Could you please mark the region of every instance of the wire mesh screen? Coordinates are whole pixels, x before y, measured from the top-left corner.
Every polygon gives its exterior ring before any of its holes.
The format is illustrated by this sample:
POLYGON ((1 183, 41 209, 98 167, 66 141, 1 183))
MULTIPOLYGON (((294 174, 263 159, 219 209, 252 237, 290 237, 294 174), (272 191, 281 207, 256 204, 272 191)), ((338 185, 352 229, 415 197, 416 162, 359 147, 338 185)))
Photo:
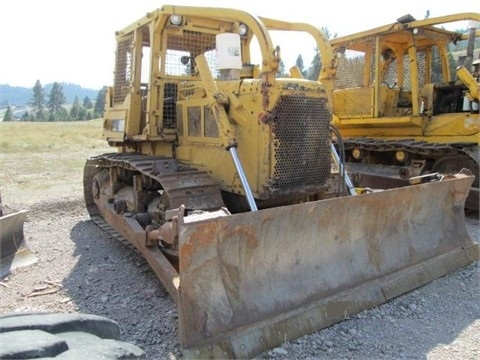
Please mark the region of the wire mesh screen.
POLYGON ((174 129, 176 125, 176 109, 177 103, 176 105, 177 95, 177 84, 173 83, 165 83, 164 90, 163 113, 163 125, 165 128, 174 129))
POLYGON ((337 76, 334 83, 334 89, 341 89, 357 87, 362 87, 363 83, 363 73, 365 62, 365 54, 361 52, 354 51, 348 51, 348 54, 345 54, 338 59, 337 76))
POLYGON ((374 58, 371 65, 366 67, 366 57, 364 52, 348 50, 338 59, 337 77, 334 84, 333 101, 333 107, 337 116, 343 117, 356 116, 371 116, 373 110, 372 103, 372 91, 371 84, 373 80, 374 58), (364 84, 364 71, 367 71, 368 78, 367 79, 368 83, 364 84))
MULTIPOLYGON (((418 78, 419 88, 422 88, 425 84, 425 83, 430 81, 429 79, 425 79, 426 67, 426 61, 427 57, 424 51, 417 50, 417 60, 418 74, 418 78)), ((404 63, 405 75, 406 75, 403 88, 407 90, 411 90, 412 86, 411 85, 410 71, 407 71, 409 64, 408 56, 404 55, 404 63)))
POLYGON ((113 104, 121 104, 125 99, 129 91, 129 88, 132 75, 132 45, 133 39, 129 39, 122 41, 117 42, 117 50, 115 72, 114 85, 113 104))
MULTIPOLYGON (((394 58, 386 67, 385 73, 380 82, 391 87, 400 86, 398 72, 397 64, 397 60, 394 58)), ((400 60, 403 67, 403 73, 404 75, 402 83, 401 81, 401 86, 404 91, 412 91, 412 81, 411 74, 410 61, 408 53, 405 53, 400 60)), ((426 65, 427 59, 425 51, 417 50, 417 57, 418 79, 419 88, 422 88, 429 79, 426 79, 426 65)))
MULTIPOLYGON (((373 86, 375 71, 375 55, 372 56, 372 61, 369 67, 365 67, 365 53, 359 51, 347 50, 338 60, 337 77, 334 84, 334 89, 346 89, 373 86), (367 82, 365 83, 364 69, 367 73, 367 82)), ((398 71, 397 58, 390 51, 388 58, 385 51, 382 55, 383 58, 379 69, 382 76, 379 83, 392 87, 396 86, 401 82, 402 89, 410 92, 412 85, 410 62, 408 52, 402 55, 400 61, 403 67, 403 71, 404 77, 402 82, 399 78, 398 71)), ((437 60, 439 56, 434 54, 439 51, 435 48, 433 59, 431 66, 434 71, 432 71, 432 79, 426 79, 427 59, 425 51, 417 50, 417 56, 418 80, 420 88, 428 82, 437 82, 440 80, 434 77, 441 73, 441 66, 437 60)), ((374 48, 372 42, 372 52, 374 48)), ((353 98, 348 100, 356 100, 353 98)))
POLYGON ((430 67, 433 69, 431 79, 426 78, 428 57, 424 50, 417 49, 417 64, 412 64, 408 52, 402 55, 396 54, 390 49, 382 49, 378 63, 380 79, 375 79, 375 65, 377 61, 375 57, 375 43, 371 41, 360 44, 364 49, 368 49, 372 53, 372 57, 367 57, 365 52, 346 49, 338 59, 337 77, 334 84, 333 105, 336 115, 342 118, 355 117, 368 117, 373 116, 374 85, 376 80, 381 88, 379 94, 386 88, 392 89, 399 88, 406 94, 412 90, 412 65, 417 65, 418 70, 417 77, 419 88, 423 87, 425 83, 434 81, 434 75, 441 72, 441 67, 436 61, 439 57, 434 50, 430 67), (371 63, 366 65, 366 59, 371 59, 371 63))
POLYGON ((210 69, 215 77, 216 76, 215 61, 215 51, 216 41, 215 34, 184 30, 182 35, 172 34, 168 34, 167 45, 167 49, 165 63, 165 74, 173 76, 195 76, 194 68, 195 66, 195 58, 199 55, 204 54, 210 69))
POLYGON ((397 68, 397 63, 395 59, 393 59, 393 60, 387 63, 385 67, 385 73, 384 77, 381 82, 381 83, 390 87, 395 87, 398 81, 397 68))
POLYGON ((329 139, 330 133, 328 127, 331 117, 330 111, 325 98, 310 98, 302 94, 282 96, 278 104, 272 111, 275 120, 272 126, 272 130, 278 142, 274 142, 275 146, 274 152, 276 160, 275 168, 270 190, 286 193, 300 189, 306 190, 317 190, 324 186, 330 174, 330 144, 329 139))

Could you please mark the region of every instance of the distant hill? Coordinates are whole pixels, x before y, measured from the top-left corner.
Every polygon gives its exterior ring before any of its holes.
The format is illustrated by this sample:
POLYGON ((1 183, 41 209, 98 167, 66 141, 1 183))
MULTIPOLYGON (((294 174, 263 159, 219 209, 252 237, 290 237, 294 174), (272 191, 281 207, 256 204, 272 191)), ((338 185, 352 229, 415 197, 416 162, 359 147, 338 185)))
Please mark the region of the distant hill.
MULTIPOLYGON (((31 100, 33 96, 33 84, 31 88, 21 87, 13 87, 7 84, 0 84, 0 108, 4 108, 8 106, 23 106, 28 104, 31 100)), ((65 96, 66 104, 72 104, 77 95, 81 103, 85 97, 87 97, 94 102, 100 89, 97 90, 93 89, 87 89, 75 84, 65 83, 59 83, 65 96)), ((48 101, 48 96, 54 83, 50 83, 43 86, 46 98, 45 100, 48 101)))

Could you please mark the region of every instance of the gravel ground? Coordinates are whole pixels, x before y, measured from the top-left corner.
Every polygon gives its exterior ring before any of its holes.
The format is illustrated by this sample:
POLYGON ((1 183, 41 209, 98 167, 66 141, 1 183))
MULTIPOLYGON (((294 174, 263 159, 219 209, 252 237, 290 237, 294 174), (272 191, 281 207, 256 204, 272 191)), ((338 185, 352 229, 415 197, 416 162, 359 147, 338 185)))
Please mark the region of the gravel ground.
MULTIPOLYGON (((123 340, 135 344, 146 352, 148 359, 182 359, 177 334, 177 311, 174 303, 147 264, 137 253, 110 237, 89 220, 82 198, 78 196, 67 200, 50 200, 38 202, 28 206, 29 213, 24 229, 28 245, 38 258, 38 262, 27 267, 16 269, 0 283, 0 313, 43 312, 89 313, 108 317, 119 323, 123 340)), ((468 266, 381 306, 362 312, 328 328, 286 343, 281 346, 261 354, 256 359, 441 359, 480 359, 480 263, 476 262, 468 266)), ((470 233, 479 242, 479 219, 476 213, 469 215, 467 220, 470 233)), ((23 204, 15 204, 16 211, 23 204)))

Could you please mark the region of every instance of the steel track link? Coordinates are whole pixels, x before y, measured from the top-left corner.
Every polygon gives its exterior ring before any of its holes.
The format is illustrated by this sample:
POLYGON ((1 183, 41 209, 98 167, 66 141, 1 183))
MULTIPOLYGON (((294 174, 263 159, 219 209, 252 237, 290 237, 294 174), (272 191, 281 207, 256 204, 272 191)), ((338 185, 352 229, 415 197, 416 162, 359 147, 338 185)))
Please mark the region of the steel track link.
POLYGON ((99 227, 104 231, 112 238, 118 241, 122 244, 130 249, 134 249, 138 254, 139 252, 135 246, 128 241, 125 237, 120 234, 111 226, 104 220, 102 216, 98 215, 93 215, 95 216, 91 216, 91 220, 99 227))
POLYGON ((424 141, 417 141, 412 139, 402 140, 388 140, 369 138, 360 138, 358 139, 347 139, 343 141, 345 150, 349 150, 354 148, 358 148, 364 150, 377 152, 394 151, 400 150, 415 154, 438 157, 456 155, 464 155, 470 157, 468 152, 463 149, 468 148, 468 144, 458 144, 455 146, 445 143, 432 143, 424 141))
POLYGON ((155 156, 148 156, 136 153, 130 154, 119 154, 118 153, 101 155, 95 158, 98 163, 103 167, 121 167, 127 170, 138 172, 158 182, 168 197, 171 208, 177 208, 183 205, 188 209, 216 210, 225 206, 222 199, 220 189, 216 181, 211 178, 206 171, 202 171, 179 164, 174 159, 155 156))

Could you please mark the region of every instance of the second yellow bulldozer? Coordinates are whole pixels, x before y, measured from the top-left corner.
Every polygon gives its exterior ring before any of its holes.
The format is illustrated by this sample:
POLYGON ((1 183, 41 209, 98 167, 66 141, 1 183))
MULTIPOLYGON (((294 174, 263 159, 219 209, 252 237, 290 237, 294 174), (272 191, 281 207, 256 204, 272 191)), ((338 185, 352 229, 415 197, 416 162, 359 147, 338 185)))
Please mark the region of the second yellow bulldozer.
POLYGON ((402 183, 402 178, 432 172, 454 173, 464 168, 469 168, 476 177, 466 203, 466 208, 479 210, 480 118, 479 106, 480 96, 480 63, 479 43, 480 37, 480 13, 460 13, 440 17, 417 20, 410 15, 401 17, 394 23, 330 40, 335 52, 339 54, 337 72, 333 90, 333 123, 341 133, 347 161, 347 169, 351 172, 355 185, 362 185, 366 180, 371 184, 374 178, 380 186, 396 186, 402 183), (456 45, 460 48, 456 61, 453 54, 456 45))
POLYGON ((339 322, 346 316, 383 303, 478 259, 478 245, 472 242, 465 227, 464 203, 474 178, 468 170, 452 175, 436 173, 409 181, 416 184, 383 191, 359 191, 355 189, 332 142, 332 131, 338 140, 339 134, 331 125, 331 87, 338 66, 330 45, 322 32, 314 26, 254 16, 236 9, 165 6, 152 12, 116 33, 117 47, 113 86, 107 90, 103 129, 104 139, 116 150, 87 160, 84 171, 85 202, 93 221, 137 247, 177 303, 179 313, 179 337, 185 358, 250 358, 283 342, 339 322), (292 35, 308 36, 322 52, 324 63, 317 81, 300 79, 296 68, 289 77, 278 77, 282 49, 271 40, 275 32, 290 39, 292 35))

